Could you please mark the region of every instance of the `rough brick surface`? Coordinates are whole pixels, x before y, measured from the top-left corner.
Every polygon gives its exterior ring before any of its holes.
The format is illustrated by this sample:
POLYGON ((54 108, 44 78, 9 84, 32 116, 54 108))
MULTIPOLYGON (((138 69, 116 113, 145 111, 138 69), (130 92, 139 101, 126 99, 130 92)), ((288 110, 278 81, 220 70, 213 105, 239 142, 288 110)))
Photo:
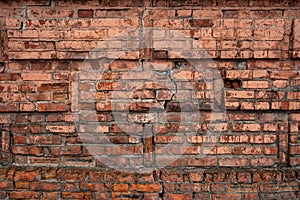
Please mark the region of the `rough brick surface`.
POLYGON ((183 199, 299 199, 300 159, 300 10, 300 1, 254 0, 243 1, 235 0, 113 0, 64 1, 46 0, 2 1, 0 5, 0 112, 0 199, 183 199), (127 172, 128 169, 148 168, 145 173, 127 172), (125 42, 117 37, 125 32, 131 39, 125 42), (137 40, 136 33, 143 35, 146 40, 137 40))

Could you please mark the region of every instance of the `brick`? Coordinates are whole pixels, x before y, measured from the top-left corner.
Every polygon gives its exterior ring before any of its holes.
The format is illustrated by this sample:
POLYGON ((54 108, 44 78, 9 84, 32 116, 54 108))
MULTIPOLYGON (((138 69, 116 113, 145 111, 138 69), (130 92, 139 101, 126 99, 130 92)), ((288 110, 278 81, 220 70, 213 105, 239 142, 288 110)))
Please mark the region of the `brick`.
POLYGON ((241 199, 241 194, 214 194, 213 197, 213 199, 220 200, 218 199, 222 200, 220 199, 225 200, 237 200, 241 199))
POLYGON ((243 88, 249 88, 256 89, 267 88, 271 87, 268 85, 270 85, 268 81, 243 81, 243 88))
POLYGON ((28 189, 26 190, 30 189, 30 182, 15 182, 15 185, 16 189, 28 189))
POLYGON ((25 81, 50 81, 51 79, 51 74, 41 73, 28 73, 24 74, 25 73, 21 74, 21 78, 25 81))
POLYGON ((0 103, 0 113, 3 112, 16 112, 20 109, 19 108, 18 104, 6 104, 0 103))
POLYGON ((205 18, 203 19, 207 18, 205 19, 216 18, 220 18, 222 14, 221 10, 211 10, 207 9, 207 10, 202 9, 204 10, 196 9, 198 10, 193 10, 193 17, 196 18, 202 18, 200 19, 205 18))
POLYGON ((25 30, 21 31, 17 30, 8 30, 8 32, 7 36, 10 38, 38 38, 38 31, 36 30, 25 30))
POLYGON ((27 191, 13 191, 9 193, 9 198, 14 199, 21 199, 25 198, 32 199, 36 199, 40 198, 40 194, 39 192, 27 191))
POLYGON ((188 158, 188 166, 216 166, 217 164, 217 159, 215 158, 198 158, 200 159, 194 158, 188 158))
POLYGON ((20 91, 26 93, 30 92, 34 92, 35 90, 35 86, 33 85, 21 85, 20 87, 20 91))
POLYGON ((292 155, 299 155, 300 153, 300 146, 290 146, 289 149, 289 153, 292 155))
POLYGON ((190 21, 191 26, 194 28, 210 27, 212 27, 214 24, 212 20, 210 19, 194 19, 190 21))
POLYGON ((265 147, 264 149, 264 153, 267 155, 277 155, 278 153, 278 147, 265 147))
POLYGON ((179 136, 157 136, 155 137, 154 138, 154 142, 157 143, 163 143, 161 144, 170 143, 181 143, 183 142, 183 138, 179 136))
POLYGON ((57 192, 43 192, 42 196, 43 194, 43 198, 48 199, 57 199, 59 197, 59 193, 57 192))
POLYGON ((250 164, 252 167, 267 166, 272 166, 276 164, 277 162, 277 158, 254 158, 256 159, 252 159, 250 160, 250 164))
POLYGON ((60 189, 61 187, 61 183, 42 183, 34 182, 30 184, 32 185, 31 186, 32 190, 34 190, 41 191, 39 190, 48 191, 55 191, 60 189))
POLYGON ((48 145, 49 144, 59 144, 61 143, 61 139, 60 136, 52 135, 46 135, 42 136, 30 136, 29 139, 29 143, 32 144, 48 145))
POLYGON ((129 185, 127 184, 114 184, 114 191, 117 192, 128 192, 129 190, 129 185))
POLYGON ((35 147, 19 146, 13 146, 12 151, 15 154, 25 154, 23 155, 29 154, 38 155, 42 155, 43 150, 41 150, 43 149, 39 147, 35 147))
POLYGON ((101 183, 81 183, 80 186, 81 190, 86 191, 91 191, 104 192, 104 185, 101 183))
POLYGON ((219 139, 220 143, 247 143, 249 139, 250 138, 246 135, 242 135, 238 136, 234 135, 221 135, 219 139))
POLYGON ((16 144, 26 144, 27 142, 26 141, 26 137, 24 136, 20 136, 14 135, 13 137, 15 145, 16 144))
POLYGON ((130 186, 131 190, 139 192, 159 192, 161 191, 161 187, 159 183, 155 184, 131 184, 130 186))
POLYGON ((79 9, 78 12, 78 17, 81 18, 92 18, 93 16, 93 10, 91 9, 79 9))
MULTIPOLYGON (((55 51, 48 51, 44 52, 40 51, 36 52, 31 51, 33 52, 28 52, 25 54, 22 52, 9 52, 8 56, 9 56, 10 59, 55 59, 57 56, 55 51)), ((24 76, 27 77, 30 79, 28 76, 24 76)))
POLYGON ((90 192, 62 192, 62 198, 67 199, 92 199, 92 193, 90 192))
POLYGON ((236 158, 225 158, 218 160, 219 167, 220 166, 227 167, 231 166, 231 167, 235 166, 242 167, 248 166, 247 165, 248 162, 246 158, 240 158, 242 159, 236 158))
POLYGON ((46 126, 46 130, 50 131, 48 132, 57 133, 74 133, 75 131, 75 126, 72 125, 68 126, 56 125, 58 126, 48 125, 46 126))
POLYGON ((38 111, 41 112, 61 112, 68 111, 69 109, 68 105, 59 103, 38 103, 37 106, 38 111))
POLYGON ((13 188, 13 183, 9 181, 6 182, 2 181, 0 183, 0 189, 3 190, 12 190, 13 188))
POLYGON ((119 71, 136 70, 140 70, 141 68, 141 64, 138 62, 132 61, 116 60, 114 62, 110 63, 109 68, 109 69, 119 71))
POLYGON ((234 98, 238 98, 239 100, 239 98, 244 99, 254 98, 254 91, 238 91, 232 90, 228 90, 226 91, 226 95, 229 99, 230 97, 234 98))
POLYGON ((276 142, 276 135, 259 135, 255 136, 250 136, 250 143, 272 143, 276 142))
POLYGON ((192 194, 166 194, 165 197, 165 199, 170 200, 191 200, 192 198, 192 194))
POLYGON ((261 125, 259 124, 233 124, 233 131, 260 131, 261 129, 261 125))

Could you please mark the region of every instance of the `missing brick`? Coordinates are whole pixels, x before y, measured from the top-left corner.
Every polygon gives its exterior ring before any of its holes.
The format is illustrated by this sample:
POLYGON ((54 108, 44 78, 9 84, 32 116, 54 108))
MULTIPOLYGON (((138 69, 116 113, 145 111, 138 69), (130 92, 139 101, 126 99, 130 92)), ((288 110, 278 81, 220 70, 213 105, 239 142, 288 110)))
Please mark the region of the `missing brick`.
POLYGON ((156 59, 168 59, 168 51, 162 50, 158 50, 153 52, 153 57, 156 59))
POLYGON ((225 79, 224 82, 224 87, 227 88, 232 88, 234 89, 241 88, 242 84, 242 81, 239 79, 232 79, 234 80, 229 79, 225 79))
POLYGON ((5 70, 5 63, 4 62, 0 62, 0 73, 3 73, 5 70))
POLYGON ((240 61, 238 62, 237 63, 237 69, 241 70, 245 70, 249 67, 247 67, 247 63, 244 61, 240 61))

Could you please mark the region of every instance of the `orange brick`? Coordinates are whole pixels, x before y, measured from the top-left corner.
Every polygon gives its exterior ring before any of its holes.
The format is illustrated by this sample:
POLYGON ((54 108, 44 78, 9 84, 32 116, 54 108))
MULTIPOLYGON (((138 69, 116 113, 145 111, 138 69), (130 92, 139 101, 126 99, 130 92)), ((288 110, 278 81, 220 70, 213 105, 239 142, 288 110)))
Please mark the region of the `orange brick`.
POLYGON ((26 191, 12 191, 11 193, 10 191, 9 197, 12 199, 20 199, 25 198, 32 199, 30 198, 36 199, 40 198, 40 192, 26 191))
POLYGON ((39 112, 60 112, 67 111, 69 110, 68 105, 59 103, 38 103, 37 106, 39 112))
POLYGON ((244 79, 248 79, 252 78, 252 71, 250 70, 227 70, 226 73, 226 78, 234 79, 239 78, 244 79))
POLYGON ((23 73, 21 76, 21 78, 25 81, 50 81, 51 79, 51 74, 41 73, 23 73))
POLYGON ((232 128, 233 128, 233 131, 260 131, 261 129, 261 125, 259 124, 249 124, 243 123, 245 124, 240 124, 234 123, 232 128))
POLYGON ((155 192, 160 192, 161 190, 161 185, 158 183, 154 183, 152 184, 132 184, 131 183, 130 188, 132 191, 143 192, 150 192, 148 193, 155 192))
POLYGON ((269 74, 267 70, 253 70, 253 78, 268 78, 269 76, 269 74))
POLYGON ((254 98, 254 91, 241 91, 231 90, 227 90, 226 93, 226 97, 229 98, 229 97, 236 98, 246 99, 250 98, 254 98))
POLYGON ((117 192, 128 192, 129 191, 129 187, 128 184, 114 184, 114 191, 117 192))

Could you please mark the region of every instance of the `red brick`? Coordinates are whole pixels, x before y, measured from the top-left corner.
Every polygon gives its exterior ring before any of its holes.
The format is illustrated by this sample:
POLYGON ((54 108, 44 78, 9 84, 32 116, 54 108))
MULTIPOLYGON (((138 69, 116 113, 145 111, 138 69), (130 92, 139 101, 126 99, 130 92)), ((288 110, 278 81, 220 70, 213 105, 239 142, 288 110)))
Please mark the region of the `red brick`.
POLYGON ((218 164, 219 162, 219 166, 224 167, 233 167, 235 166, 240 167, 244 167, 248 165, 248 160, 245 158, 222 158, 224 159, 219 159, 218 164))
POLYGON ((40 135, 38 136, 29 136, 29 143, 32 144, 48 145, 51 144, 60 144, 61 142, 61 140, 60 136, 54 135, 40 135))
POLYGON ((12 182, 8 181, 7 182, 1 181, 0 184, 0 189, 3 190, 12 190, 13 188, 14 187, 12 182))
POLYGON ((261 125, 259 124, 233 124, 233 131, 260 131, 261 129, 261 125))
POLYGON ((129 191, 129 187, 128 184, 114 184, 114 191, 117 192, 128 192, 129 191))
POLYGON ((40 191, 38 190, 47 191, 53 191, 60 190, 61 188, 61 183, 44 183, 34 182, 30 184, 32 185, 31 186, 32 190, 36 190, 40 191))
POLYGON ((243 88, 249 88, 256 89, 267 88, 271 87, 268 85, 270 85, 268 81, 243 81, 243 88))
POLYGON ((101 183, 81 183, 80 186, 81 190, 84 191, 93 191, 100 192, 104 192, 104 185, 101 183))
POLYGON ((81 154, 81 146, 67 146, 65 147, 55 147, 51 148, 51 154, 55 156, 62 155, 76 155, 81 154))
POLYGON ((296 166, 300 165, 300 158, 298 157, 290 157, 289 160, 289 164, 292 166, 296 166))
POLYGON ((59 103, 38 103, 37 106, 39 112, 61 112, 68 111, 69 109, 68 105, 59 103))
POLYGON ((43 192, 43 194, 42 194, 44 199, 54 199, 52 200, 59 198, 59 193, 57 192, 43 192))
POLYGON ((237 179, 238 177, 238 182, 243 183, 251 183, 252 179, 251 181, 252 177, 251 179, 251 173, 247 172, 240 172, 239 174, 238 172, 237 179))
POLYGON ((215 158, 198 158, 200 159, 194 158, 188 158, 188 166, 216 166, 217 164, 217 159, 215 158))
POLYGON ((62 192, 62 198, 67 199, 92 199, 92 193, 90 192, 62 192))
POLYGON ((39 175, 39 170, 34 170, 36 171, 16 171, 14 175, 14 180, 17 181, 30 181, 37 180, 39 175))
POLYGON ((159 194, 145 194, 144 197, 145 200, 159 200, 159 194))
MULTIPOLYGON (((35 51, 37 52, 31 51, 33 52, 28 52, 25 54, 22 52, 11 52, 8 54, 10 59, 55 59, 56 57, 56 52, 54 51, 48 51, 44 52, 40 51, 35 51)), ((47 75, 46 75, 42 78, 48 80, 49 80, 49 76, 47 75)), ((25 74, 24 77, 26 79, 31 79, 28 76, 28 74, 25 74)), ((37 80, 37 77, 32 78, 35 80, 37 80)), ((51 75, 50 76, 51 78, 51 75)))
POLYGON ((13 137, 15 145, 16 144, 26 144, 27 143, 26 138, 26 136, 22 136, 14 135, 13 137))
POLYGON ((290 146, 289 149, 289 153, 292 155, 300 155, 300 146, 290 146))
POLYGON ((10 191, 9 197, 12 199, 25 199, 23 198, 32 199, 38 199, 40 198, 40 194, 39 192, 27 191, 12 191, 11 193, 10 191))
POLYGON ((161 186, 158 182, 157 184, 132 184, 131 183, 130 188, 132 191, 143 192, 160 192, 161 190, 161 186))
POLYGON ((78 17, 81 18, 92 18, 93 16, 93 10, 91 9, 82 9, 78 10, 78 17))
POLYGON ((233 154, 238 155, 258 155, 262 154, 262 148, 260 147, 244 146, 237 146, 233 147, 233 151, 232 149, 233 154))
POLYGON ((252 159, 250 160, 250 164, 252 167, 267 166, 274 166, 277 162, 278 159, 276 158, 254 158, 256 159, 252 159))
POLYGON ((19 108, 17 107, 19 107, 18 104, 10 103, 11 104, 6 104, 0 103, 0 113, 3 112, 17 112, 19 108))
MULTIPOLYGON (((69 182, 81 181, 85 180, 87 172, 85 170, 75 169, 71 170, 66 168, 59 168, 57 172, 58 180, 63 181, 71 181, 69 182)), ((96 182, 99 182, 95 180, 93 180, 96 182)))
POLYGON ((213 199, 218 200, 222 200, 220 199, 225 200, 238 200, 242 198, 241 195, 242 194, 214 194, 213 197, 213 199))
POLYGON ((26 155, 27 153, 27 155, 31 154, 36 155, 42 155, 43 151, 42 148, 38 147, 26 146, 13 146, 12 148, 12 152, 15 154, 22 154, 26 155))
POLYGON ((71 125, 47 125, 45 129, 52 133, 74 133, 75 131, 75 126, 71 125))
POLYGON ((168 200, 191 200, 192 198, 192 194, 165 194, 165 199, 168 200))
POLYGON ((225 92, 227 93, 226 94, 227 98, 240 98, 247 99, 245 98, 249 99, 254 98, 254 91, 237 91, 229 90, 225 92))

